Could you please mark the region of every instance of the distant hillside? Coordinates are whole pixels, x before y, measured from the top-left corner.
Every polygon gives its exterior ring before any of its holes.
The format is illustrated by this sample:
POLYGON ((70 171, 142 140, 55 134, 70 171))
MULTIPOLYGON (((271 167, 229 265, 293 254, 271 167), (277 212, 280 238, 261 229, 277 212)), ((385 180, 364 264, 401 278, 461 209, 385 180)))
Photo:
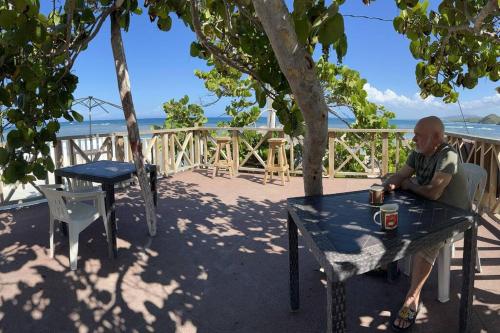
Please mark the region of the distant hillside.
POLYGON ((495 124, 499 125, 500 123, 500 118, 499 116, 494 114, 491 114, 483 118, 479 121, 479 123, 486 124, 495 124))
MULTIPOLYGON (((474 123, 489 124, 493 124, 500 125, 500 116, 499 116, 495 114, 491 114, 484 117, 470 116, 466 116, 465 119, 466 122, 474 123)), ((456 122, 461 122, 464 120, 461 118, 445 118, 445 121, 456 122)))

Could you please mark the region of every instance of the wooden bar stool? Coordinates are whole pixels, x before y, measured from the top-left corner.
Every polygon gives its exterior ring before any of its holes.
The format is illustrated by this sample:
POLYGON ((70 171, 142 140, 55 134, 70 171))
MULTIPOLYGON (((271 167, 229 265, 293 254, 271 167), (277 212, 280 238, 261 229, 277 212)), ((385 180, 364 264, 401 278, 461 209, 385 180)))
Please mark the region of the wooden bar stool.
POLYGON ((220 168, 228 170, 229 176, 231 179, 234 173, 233 162, 231 152, 231 137, 220 137, 216 138, 216 145, 217 143, 216 149, 214 167, 212 178, 216 176, 220 168), (226 158, 221 160, 221 156, 224 157, 222 154, 224 150, 225 147, 226 153, 225 151, 226 158))
POLYGON ((286 139, 282 138, 273 138, 269 139, 268 138, 269 148, 267 163, 265 170, 264 181, 265 185, 267 181, 268 172, 272 180, 273 173, 276 172, 280 175, 282 186, 285 182, 285 171, 287 176, 287 181, 290 181, 289 168, 287 161, 285 147, 286 139), (278 158, 278 163, 275 165, 275 152, 278 158))

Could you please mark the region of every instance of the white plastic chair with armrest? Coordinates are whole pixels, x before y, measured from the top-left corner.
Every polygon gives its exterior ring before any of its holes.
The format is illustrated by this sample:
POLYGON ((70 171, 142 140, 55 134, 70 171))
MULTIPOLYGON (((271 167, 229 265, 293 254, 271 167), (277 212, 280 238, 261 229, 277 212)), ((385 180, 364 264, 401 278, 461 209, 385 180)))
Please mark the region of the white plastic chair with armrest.
MULTIPOLYGON (((454 237, 442 247, 437 258, 438 268, 438 300, 443 303, 449 301, 450 281, 450 268, 454 250, 454 243, 464 237, 464 233, 460 233, 454 237)), ((487 178, 487 173, 485 169, 477 165, 469 163, 463 163, 461 166, 467 181, 467 185, 468 197, 470 201, 470 208, 472 212, 479 213, 480 204, 483 196, 487 178)), ((476 270, 481 273, 481 264, 478 250, 476 247, 476 270)))
POLYGON ((80 192, 65 191, 63 185, 58 184, 56 185, 43 185, 39 186, 40 190, 44 194, 48 201, 50 213, 50 225, 49 229, 50 235, 50 256, 54 257, 54 220, 58 220, 62 222, 67 223, 68 227, 70 251, 70 266, 73 271, 77 268, 78 244, 79 233, 85 229, 89 225, 100 217, 102 217, 107 236, 109 236, 105 206, 105 192, 100 190, 80 192), (79 201, 81 200, 93 200, 97 203, 96 207, 79 201))

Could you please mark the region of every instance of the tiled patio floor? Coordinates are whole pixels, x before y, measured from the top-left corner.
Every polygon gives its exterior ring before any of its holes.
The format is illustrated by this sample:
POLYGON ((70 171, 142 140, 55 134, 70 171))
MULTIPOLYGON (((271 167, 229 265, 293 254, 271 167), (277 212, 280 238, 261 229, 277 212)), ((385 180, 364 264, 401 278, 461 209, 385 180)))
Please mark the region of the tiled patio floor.
MULTIPOLYGON (((205 170, 183 173, 159 180, 158 235, 152 239, 148 236, 138 188, 118 191, 117 207, 119 259, 108 259, 103 224, 94 223, 80 235, 78 271, 69 271, 67 240, 57 232, 56 258, 48 258, 48 206, 43 204, 0 213, 0 332, 106 332, 111 331, 150 332, 324 332, 326 323, 326 300, 325 279, 311 254, 301 246, 300 255, 301 310, 296 313, 289 312, 288 293, 288 268, 285 197, 303 195, 302 179, 296 178, 283 187, 275 183, 262 185, 262 177, 242 174, 233 180, 225 177, 209 178, 205 170)), ((397 310, 410 282, 403 275, 395 285, 389 285, 382 276, 365 276, 352 278, 347 284, 348 331, 353 332, 371 332, 388 331, 389 316, 397 310)), ((500 332, 500 224, 489 222, 480 228, 479 246, 483 262, 483 273, 477 275, 473 316, 474 332, 500 332)), ((443 305, 436 301, 437 289, 436 271, 423 291, 424 307, 412 332, 456 332, 461 278, 461 244, 457 248, 457 259, 453 259, 451 301, 443 305)), ((325 193, 362 189, 372 184, 373 180, 324 179, 325 193)))

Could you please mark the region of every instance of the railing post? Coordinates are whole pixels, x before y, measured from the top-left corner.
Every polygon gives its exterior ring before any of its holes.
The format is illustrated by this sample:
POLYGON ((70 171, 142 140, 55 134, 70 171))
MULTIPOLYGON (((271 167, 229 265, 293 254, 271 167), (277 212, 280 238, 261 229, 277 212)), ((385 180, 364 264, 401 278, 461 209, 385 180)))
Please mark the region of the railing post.
POLYGON ((481 142, 480 148, 480 152, 479 165, 484 168, 484 164, 485 150, 485 142, 481 142))
POLYGON ((106 144, 107 150, 107 160, 110 160, 110 162, 113 158, 113 141, 111 136, 109 137, 108 137, 104 140, 107 140, 107 146, 106 144))
POLYGON ((388 171, 388 155, 389 151, 388 142, 388 132, 383 132, 382 135, 382 172, 381 176, 384 177, 387 175, 388 171))
POLYGON ((54 145, 54 149, 55 165, 56 168, 60 168, 63 166, 64 162, 63 150, 62 145, 62 141, 58 139, 54 145))
POLYGON ((495 146, 494 144, 489 144, 491 145, 488 175, 488 187, 487 194, 488 192, 486 203, 490 212, 496 203, 497 185, 498 180, 497 175, 499 171, 497 161, 498 155, 497 157, 495 146))
MULTIPOLYGON (((194 131, 191 131, 191 135, 189 145, 189 154, 191 162, 192 163, 191 168, 194 169, 195 163, 195 153, 194 148, 195 150, 194 135, 194 131)), ((186 135, 188 135, 187 133, 186 135)))
POLYGON ((157 134, 156 140, 154 145, 155 157, 155 163, 153 164, 156 164, 158 169, 162 168, 161 167, 160 160, 161 153, 160 155, 160 138, 159 140, 160 134, 157 134))
POLYGON ((201 159, 200 154, 200 132, 197 130, 194 131, 194 136, 195 148, 194 146, 195 153, 195 157, 194 164, 199 167, 201 159))
POLYGON ((328 170, 329 178, 333 179, 335 175, 335 132, 328 132, 328 138, 329 136, 328 145, 328 149, 329 153, 328 162, 329 172, 328 170))
POLYGON ((169 134, 166 133, 162 135, 162 153, 163 167, 163 171, 164 175, 167 175, 170 170, 169 155, 169 134))
POLYGON ((125 161, 125 146, 124 137, 122 136, 116 136, 115 141, 115 157, 116 161, 121 161, 121 162, 125 161))
POLYGON ((400 137, 399 133, 396 133, 395 136, 396 141, 395 164, 395 172, 397 172, 399 168, 399 160, 400 142, 400 137))
POLYGON ((170 156, 170 160, 172 164, 172 169, 174 173, 177 171, 177 165, 175 157, 175 133, 172 133, 170 136, 170 144, 169 142, 170 148, 170 152, 169 150, 170 156))
POLYGON ((373 176, 375 173, 375 163, 376 145, 376 133, 372 133, 371 136, 371 151, 370 156, 371 172, 373 176))
POLYGON ((209 165, 208 150, 208 131, 204 131, 203 136, 204 140, 203 145, 204 143, 204 149, 203 153, 204 157, 204 161, 205 167, 209 168, 208 167, 209 165))
POLYGON ((232 130, 232 139, 233 153, 232 151, 233 157, 233 167, 235 175, 238 175, 239 169, 239 142, 238 138, 239 132, 238 130, 234 130, 233 132, 232 130))
POLYGON ((69 165, 75 165, 75 156, 73 147, 74 143, 72 139, 69 139, 67 142, 67 148, 69 161, 69 165))
POLYGON ((290 157, 289 161, 290 173, 292 173, 293 174, 295 170, 295 165, 294 148, 294 139, 291 135, 290 138, 290 157))

